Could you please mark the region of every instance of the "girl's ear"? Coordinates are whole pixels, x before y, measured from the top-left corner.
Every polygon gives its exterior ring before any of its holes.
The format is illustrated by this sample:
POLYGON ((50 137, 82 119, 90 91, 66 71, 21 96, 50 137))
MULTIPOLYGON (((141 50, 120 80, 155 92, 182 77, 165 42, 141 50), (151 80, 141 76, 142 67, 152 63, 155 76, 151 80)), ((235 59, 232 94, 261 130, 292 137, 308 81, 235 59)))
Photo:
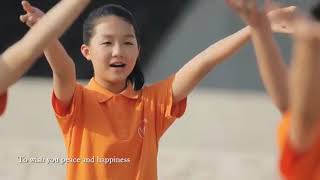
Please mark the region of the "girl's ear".
POLYGON ((88 46, 84 44, 82 44, 80 49, 83 56, 89 61, 91 60, 90 51, 88 46))

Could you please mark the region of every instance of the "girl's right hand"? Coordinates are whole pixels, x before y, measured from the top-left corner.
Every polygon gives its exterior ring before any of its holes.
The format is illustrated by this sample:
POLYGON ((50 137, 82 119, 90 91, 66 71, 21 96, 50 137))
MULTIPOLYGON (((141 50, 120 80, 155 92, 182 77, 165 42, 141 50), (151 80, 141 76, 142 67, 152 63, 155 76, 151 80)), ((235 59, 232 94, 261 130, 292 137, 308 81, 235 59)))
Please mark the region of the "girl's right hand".
POLYGON ((265 21, 266 19, 267 21, 267 16, 265 10, 259 9, 257 4, 256 0, 225 0, 226 2, 229 6, 232 9, 240 16, 245 23, 252 27, 258 26, 259 24, 260 23, 265 21))
POLYGON ((26 14, 20 16, 20 20, 21 22, 26 24, 27 26, 31 27, 38 22, 38 21, 44 14, 44 12, 37 8, 33 6, 27 1, 23 0, 25 1, 22 1, 22 6, 26 14))

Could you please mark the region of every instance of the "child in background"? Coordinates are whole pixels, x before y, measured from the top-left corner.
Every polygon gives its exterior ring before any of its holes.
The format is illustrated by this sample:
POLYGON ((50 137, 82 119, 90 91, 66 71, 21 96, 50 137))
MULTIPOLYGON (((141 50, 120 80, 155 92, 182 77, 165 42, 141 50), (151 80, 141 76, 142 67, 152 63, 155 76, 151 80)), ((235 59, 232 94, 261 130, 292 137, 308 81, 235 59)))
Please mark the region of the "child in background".
POLYGON ((290 90, 289 95, 290 100, 289 105, 289 111, 285 114, 279 129, 279 135, 282 151, 281 150, 280 169, 283 179, 290 180, 320 180, 320 139, 319 124, 320 116, 319 112, 320 104, 320 86, 319 82, 320 72, 320 38, 319 34, 320 30, 320 24, 312 19, 297 19, 297 30, 294 34, 294 40, 295 40, 292 66, 290 71, 289 86, 290 90))
POLYGON ((272 35, 270 25, 263 10, 259 10, 254 0, 242 1, 228 0, 230 5, 252 29, 252 38, 256 53, 262 78, 268 92, 283 115, 283 119, 280 124, 279 133, 279 144, 281 152, 280 167, 280 172, 284 180, 320 180, 320 140, 319 125, 320 115, 319 111, 320 105, 320 83, 317 81, 320 76, 320 24, 315 20, 320 18, 320 3, 318 2, 313 9, 312 13, 313 17, 306 16, 299 13, 289 18, 292 23, 294 44, 293 59, 292 66, 289 73, 275 42, 272 39, 272 35))
MULTIPOLYGON (((207 73, 238 50, 250 38, 250 29, 246 28, 212 45, 191 60, 176 73, 164 80, 149 86, 144 86, 144 77, 138 63, 139 54, 141 47, 137 25, 131 13, 126 9, 118 5, 105 5, 91 12, 83 26, 83 43, 81 50, 83 56, 93 64, 94 74, 88 85, 84 86, 77 83, 74 63, 57 39, 45 48, 45 55, 53 71, 53 87, 52 104, 63 135, 68 157, 70 161, 67 165, 67 180, 76 180, 98 179, 105 180, 118 179, 157 180, 157 155, 160 138, 175 120, 183 115, 186 107, 187 96, 207 73)), ((274 28, 283 31, 288 31, 288 27, 283 28, 286 23, 280 19, 284 16, 293 12, 285 8, 273 11, 270 16, 274 23, 274 28)), ((31 24, 35 23, 41 16, 27 12, 32 18, 31 24)), ((40 10, 34 7, 29 8, 40 12, 40 10)))
MULTIPOLYGON (((91 0, 62 0, 44 16, 42 20, 30 30, 23 38, 3 52, 0 57, 0 116, 4 111, 6 106, 7 96, 6 90, 13 84, 26 72, 35 61, 38 56, 43 52, 43 48, 46 44, 54 39, 57 39, 71 24, 87 5, 91 0)), ((28 2, 22 1, 23 7, 27 7, 28 2)), ((27 21, 27 16, 22 16, 21 19, 23 21, 27 21)))

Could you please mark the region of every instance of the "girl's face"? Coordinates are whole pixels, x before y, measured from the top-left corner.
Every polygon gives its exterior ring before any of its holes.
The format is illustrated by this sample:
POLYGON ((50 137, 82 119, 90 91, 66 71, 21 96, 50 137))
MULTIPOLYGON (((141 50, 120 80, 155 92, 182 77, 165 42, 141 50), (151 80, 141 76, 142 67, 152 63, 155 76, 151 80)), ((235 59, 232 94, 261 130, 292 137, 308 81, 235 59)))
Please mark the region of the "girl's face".
POLYGON ((93 66, 94 70, 95 78, 101 80, 105 82, 114 83, 124 83, 129 75, 132 71, 136 63, 139 53, 139 49, 136 38, 134 29, 132 25, 121 18, 116 16, 107 16, 101 18, 97 20, 89 45, 82 45, 81 49, 82 53, 87 59, 92 61, 93 66))

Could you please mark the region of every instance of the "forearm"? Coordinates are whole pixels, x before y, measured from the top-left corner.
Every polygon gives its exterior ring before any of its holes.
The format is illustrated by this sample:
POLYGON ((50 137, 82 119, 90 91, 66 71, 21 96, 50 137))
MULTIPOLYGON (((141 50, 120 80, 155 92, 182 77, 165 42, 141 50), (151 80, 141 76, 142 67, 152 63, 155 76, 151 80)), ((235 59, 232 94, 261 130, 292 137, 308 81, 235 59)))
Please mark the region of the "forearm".
POLYGON ((186 97, 201 80, 217 65, 221 63, 232 55, 238 50, 249 40, 250 36, 250 29, 247 27, 215 43, 199 54, 180 69, 177 73, 173 84, 174 100, 177 101, 181 100, 186 97))
POLYGON ((80 14, 87 5, 89 4, 90 0, 62 0, 45 14, 30 30, 26 36, 26 37, 30 36, 30 39, 36 38, 45 40, 46 39, 52 39, 52 37, 57 37, 61 35, 74 21, 80 14))
POLYGON ((250 28, 248 26, 231 35, 215 43, 201 53, 195 58, 198 58, 199 63, 204 64, 208 67, 208 71, 209 71, 215 66, 221 63, 226 60, 230 57, 242 47, 250 38, 251 32, 250 33, 250 28))
POLYGON ((251 35, 257 59, 257 62, 261 77, 267 92, 271 97, 273 101, 278 108, 283 113, 287 111, 288 107, 288 73, 286 65, 284 62, 280 52, 275 41, 272 36, 272 32, 268 21, 262 20, 259 26, 251 27, 251 35))
POLYGON ((76 83, 76 74, 75 65, 73 61, 64 48, 58 40, 55 40, 49 44, 46 48, 45 51, 45 55, 53 73, 53 88, 56 96, 62 103, 66 105, 66 107, 69 105, 73 95, 76 83))
POLYGON ((293 143, 299 151, 303 151, 307 149, 314 143, 317 134, 320 118, 320 114, 319 110, 320 106, 320 84, 319 80, 320 74, 320 52, 319 54, 320 45, 319 40, 311 39, 306 39, 296 38, 296 42, 294 48, 294 59, 290 79, 290 109, 292 112, 292 124, 290 134, 293 143))
POLYGON ((23 50, 24 48, 23 43, 19 41, 6 50, 1 56, 0 65, 0 94, 5 91, 21 77, 30 67, 34 62, 36 59, 36 55, 29 51, 25 50, 23 50))
POLYGON ((88 4, 91 0, 62 0, 43 16, 29 31, 22 40, 25 51, 32 52, 32 56, 35 57, 41 54, 43 50, 43 47, 49 47, 45 49, 45 54, 47 58, 55 76, 62 76, 62 73, 68 77, 67 75, 75 72, 74 68, 74 64, 71 59, 65 51, 61 44, 57 40, 62 33, 70 26, 88 4), (52 41, 52 43, 49 42, 52 41))
POLYGON ((48 43, 54 39, 58 39, 61 35, 74 21, 88 4, 91 0, 62 0, 45 14, 28 32, 23 38, 25 43, 26 48, 38 56, 42 53, 43 49, 48 43))
POLYGON ((67 77, 72 74, 75 74, 75 65, 72 59, 68 54, 58 39, 54 40, 44 49, 44 53, 47 60, 53 72, 53 75, 54 77, 63 78, 67 77))

